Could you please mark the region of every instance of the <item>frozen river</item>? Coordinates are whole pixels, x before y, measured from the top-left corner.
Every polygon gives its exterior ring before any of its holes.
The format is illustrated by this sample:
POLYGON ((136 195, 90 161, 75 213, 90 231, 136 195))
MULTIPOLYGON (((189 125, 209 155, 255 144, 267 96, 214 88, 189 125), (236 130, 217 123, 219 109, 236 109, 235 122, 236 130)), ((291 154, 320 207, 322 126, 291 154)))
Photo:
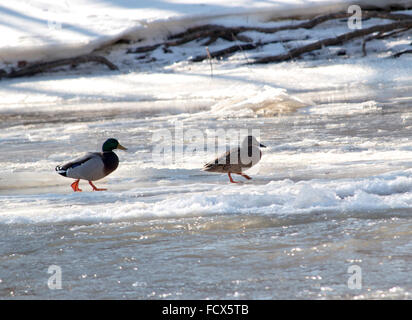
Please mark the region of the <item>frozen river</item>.
POLYGON ((334 103, 329 103, 330 91, 323 92, 296 90, 296 96, 316 102, 310 106, 302 106, 288 101, 286 111, 269 105, 270 116, 252 116, 247 112, 220 112, 225 106, 195 99, 178 102, 112 102, 74 103, 61 107, 26 108, 24 112, 7 109, 1 113, 0 148, 0 298, 137 299, 232 299, 411 298, 412 174, 411 147, 412 103, 410 87, 388 86, 384 88, 361 88, 342 103, 336 95, 334 103), (252 181, 236 176, 240 184, 230 184, 227 176, 203 172, 200 167, 215 155, 204 147, 213 140, 213 132, 218 129, 243 133, 245 129, 259 131, 259 140, 267 146, 258 167, 251 170, 252 181), (117 151, 121 164, 116 171, 95 185, 109 189, 105 192, 92 192, 87 182, 80 183, 83 193, 73 193, 70 187, 72 181, 55 174, 54 167, 87 151, 98 151, 107 137, 116 137, 129 151, 117 151), (153 158, 154 136, 166 130, 173 136, 181 129, 184 135, 191 130, 202 133, 202 140, 189 141, 184 139, 183 152, 189 143, 197 149, 176 159, 167 155, 164 162, 153 158), (50 265, 61 269, 61 289, 51 290, 48 285, 50 265), (351 288, 348 284, 350 266, 357 266, 361 269, 360 288, 351 288))

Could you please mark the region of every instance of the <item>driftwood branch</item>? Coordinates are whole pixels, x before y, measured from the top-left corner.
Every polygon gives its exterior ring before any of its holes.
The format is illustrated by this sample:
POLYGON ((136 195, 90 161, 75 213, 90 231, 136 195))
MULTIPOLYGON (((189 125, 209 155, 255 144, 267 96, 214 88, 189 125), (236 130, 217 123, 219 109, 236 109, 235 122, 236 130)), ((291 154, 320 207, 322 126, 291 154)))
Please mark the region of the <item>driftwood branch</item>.
POLYGON ((367 55, 366 48, 366 43, 369 41, 375 40, 379 39, 379 40, 390 37, 395 35, 406 31, 410 29, 412 27, 406 27, 408 28, 399 29, 388 33, 380 32, 379 32, 375 35, 370 36, 365 38, 362 43, 362 50, 363 56, 366 56, 367 55))
MULTIPOLYGON (((164 48, 181 45, 195 40, 198 41, 204 40, 202 46, 209 46, 215 42, 219 37, 228 41, 237 41, 245 43, 236 45, 211 53, 212 58, 217 58, 224 57, 239 51, 253 50, 259 47, 276 42, 285 42, 290 40, 282 40, 259 43, 253 43, 252 39, 242 34, 243 32, 252 31, 268 34, 272 34, 281 31, 303 29, 311 29, 324 22, 337 19, 346 19, 351 16, 346 12, 336 12, 317 16, 309 20, 294 24, 276 27, 247 27, 243 26, 235 27, 226 27, 218 25, 207 24, 190 28, 183 32, 175 34, 170 36, 167 41, 153 45, 140 47, 133 49, 129 49, 126 53, 144 53, 153 51, 162 46, 164 48)), ((375 18, 392 20, 398 22, 407 21, 411 21, 412 15, 373 10, 368 11, 364 10, 362 14, 363 19, 375 18)), ((208 55, 201 55, 190 60, 194 62, 199 62, 209 58, 208 55)), ((292 57, 289 52, 287 55, 292 58, 298 52, 293 52, 292 57)), ((320 45, 328 45, 328 41, 326 41, 320 45)), ((366 42, 363 43, 364 53, 365 49, 366 42)), ((265 63, 263 62, 255 62, 258 63, 265 63)), ((341 39, 336 42, 339 43, 341 39)))
MULTIPOLYGON (((303 40, 308 40, 308 36, 303 39, 286 39, 278 40, 263 42, 240 44, 234 45, 227 48, 216 51, 210 53, 211 58, 221 58, 226 57, 240 51, 250 51, 269 44, 279 43, 283 43, 292 41, 303 40)), ((195 57, 190 60, 192 62, 200 62, 205 60, 209 58, 209 56, 207 55, 200 55, 195 57)))
POLYGON ((412 19, 407 19, 409 20, 405 20, 383 25, 376 25, 368 28, 356 30, 348 33, 343 34, 334 38, 329 38, 325 39, 303 46, 293 49, 284 54, 269 56, 257 59, 250 64, 262 64, 274 62, 279 62, 291 60, 298 57, 302 55, 322 48, 327 46, 331 46, 343 43, 353 39, 361 37, 377 32, 387 32, 391 31, 395 29, 410 28, 412 27, 412 19))
POLYGON ((111 70, 118 70, 118 67, 102 56, 96 55, 83 55, 78 57, 63 59, 47 62, 33 64, 22 68, 18 70, 14 70, 8 73, 0 74, 0 78, 14 78, 26 76, 31 76, 40 73, 48 71, 57 67, 68 65, 76 65, 84 63, 95 62, 103 64, 107 66, 111 70))
MULTIPOLYGON (((191 41, 200 38, 204 38, 214 34, 232 34, 236 35, 241 32, 254 31, 264 33, 275 33, 280 31, 302 29, 311 29, 320 24, 330 20, 349 18, 352 15, 345 12, 338 12, 317 16, 310 20, 295 24, 269 28, 261 27, 246 27, 242 26, 238 27, 225 27, 217 25, 204 25, 187 29, 185 32, 180 33, 170 36, 169 39, 174 39, 183 38, 191 41)), ((400 14, 395 14, 386 12, 372 11, 361 12, 363 19, 376 18, 392 20, 397 21, 408 20, 412 19, 412 15, 400 14)), ((164 45, 168 45, 167 41, 164 45)))
POLYGON ((241 50, 246 51, 255 49, 262 45, 263 44, 256 43, 258 44, 248 44, 234 45, 230 47, 217 51, 213 52, 209 52, 211 53, 206 55, 201 55, 191 59, 190 61, 193 62, 198 62, 202 61, 206 59, 223 57, 241 50))
POLYGON ((404 54, 407 54, 412 53, 412 49, 408 49, 410 50, 404 50, 397 53, 392 56, 393 58, 397 58, 404 54))
POLYGON ((128 49, 126 53, 144 53, 148 52, 153 51, 158 48, 162 44, 154 44, 156 45, 145 46, 136 48, 132 50, 133 49, 128 49))

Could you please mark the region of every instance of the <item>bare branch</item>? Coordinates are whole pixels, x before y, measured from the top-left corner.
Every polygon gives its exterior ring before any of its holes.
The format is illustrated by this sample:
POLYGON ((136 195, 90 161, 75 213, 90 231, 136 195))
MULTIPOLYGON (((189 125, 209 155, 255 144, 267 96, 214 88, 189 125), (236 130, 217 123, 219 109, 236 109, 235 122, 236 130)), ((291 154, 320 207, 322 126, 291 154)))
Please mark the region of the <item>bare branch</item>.
POLYGON ((303 46, 293 49, 284 54, 269 56, 257 59, 251 64, 262 64, 274 62, 278 62, 287 61, 300 56, 306 53, 318 50, 324 47, 329 46, 340 44, 356 38, 362 37, 376 32, 386 32, 391 31, 395 29, 406 28, 412 28, 412 20, 407 20, 401 21, 388 24, 380 25, 376 25, 365 29, 361 29, 357 30, 347 33, 341 35, 334 38, 329 38, 325 39, 303 46))
MULTIPOLYGON (((208 24, 190 28, 183 32, 170 36, 168 41, 150 46, 139 47, 133 50, 129 49, 126 53, 140 53, 152 51, 156 49, 160 46, 176 46, 184 44, 191 41, 206 39, 203 45, 208 46, 215 42, 218 38, 222 38, 228 41, 233 41, 234 35, 240 41, 249 43, 253 41, 250 38, 239 34, 248 31, 253 31, 262 33, 271 34, 281 31, 303 29, 311 29, 324 22, 336 19, 346 19, 351 15, 346 12, 337 12, 323 15, 317 16, 310 20, 294 24, 268 28, 262 27, 247 27, 243 26, 235 27, 224 27, 224 26, 208 24)), ((405 14, 393 14, 393 13, 371 10, 371 11, 362 11, 363 18, 377 18, 398 21, 408 21, 412 20, 412 16, 405 14)), ((195 59, 191 61, 201 61, 207 58, 205 55, 202 59, 195 59)))
POLYGON ((14 78, 26 76, 31 76, 40 73, 45 72, 54 68, 66 65, 77 65, 82 63, 95 62, 99 63, 104 64, 111 70, 118 70, 118 67, 102 56, 94 55, 85 55, 77 57, 57 60, 49 62, 33 64, 15 71, 11 71, 10 73, 0 75, 0 78, 14 78))
POLYGON ((365 56, 367 55, 366 50, 366 42, 369 41, 377 39, 382 39, 390 37, 395 35, 406 31, 410 29, 412 27, 408 27, 406 28, 405 28, 393 31, 388 33, 380 32, 375 35, 373 35, 364 39, 362 43, 362 48, 363 56, 365 56))
POLYGON ((412 49, 407 50, 401 51, 397 53, 392 56, 393 58, 397 58, 404 54, 412 53, 412 49))

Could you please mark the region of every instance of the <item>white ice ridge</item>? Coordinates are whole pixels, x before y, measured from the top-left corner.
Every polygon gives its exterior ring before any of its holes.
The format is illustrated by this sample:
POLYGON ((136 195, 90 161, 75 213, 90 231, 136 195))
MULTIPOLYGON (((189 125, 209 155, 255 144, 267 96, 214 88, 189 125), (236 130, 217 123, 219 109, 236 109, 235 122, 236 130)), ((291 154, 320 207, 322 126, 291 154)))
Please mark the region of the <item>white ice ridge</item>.
POLYGON ((52 193, 40 195, 1 195, 0 223, 37 223, 71 221, 113 221, 127 219, 180 217, 225 214, 266 215, 284 217, 303 214, 336 212, 342 214, 361 212, 365 215, 383 217, 389 212, 407 210, 412 206, 412 170, 390 172, 372 177, 331 180, 320 179, 294 182, 289 179, 274 181, 261 185, 234 186, 205 184, 189 184, 178 186, 137 187, 127 191, 100 193, 84 192, 80 194, 58 194, 52 193))
MULTIPOLYGON (((314 0, 310 1, 298 0, 235 0, 228 2, 216 0, 160 0, 155 2, 148 0, 131 1, 125 0, 116 1, 82 0, 65 0, 61 1, 41 0, 17 0, 0 3, 0 32, 2 39, 0 46, 0 63, 12 63, 23 60, 28 61, 48 61, 61 58, 67 58, 89 53, 98 48, 103 47, 120 39, 145 39, 150 42, 168 35, 172 32, 179 32, 196 24, 207 23, 216 18, 224 17, 229 18, 243 16, 263 22, 267 17, 323 13, 335 9, 343 9, 353 2, 348 0, 314 0)), ((375 6, 383 6, 392 3, 411 3, 406 0, 358 0, 356 4, 361 5, 371 4, 375 6)))

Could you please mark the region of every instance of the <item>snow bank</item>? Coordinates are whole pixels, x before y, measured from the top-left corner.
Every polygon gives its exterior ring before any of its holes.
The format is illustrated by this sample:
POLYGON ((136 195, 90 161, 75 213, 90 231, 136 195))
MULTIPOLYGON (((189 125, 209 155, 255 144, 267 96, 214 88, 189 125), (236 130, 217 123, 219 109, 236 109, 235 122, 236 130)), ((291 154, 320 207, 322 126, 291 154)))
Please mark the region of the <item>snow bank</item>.
MULTIPOLYGON (((167 36, 171 32, 177 32, 194 25, 201 23, 207 23, 216 18, 242 16, 263 20, 270 16, 286 16, 308 14, 315 14, 338 8, 343 9, 353 2, 348 0, 333 1, 323 0, 306 1, 300 0, 278 0, 260 1, 236 0, 223 3, 217 0, 202 1, 198 0, 186 1, 179 0, 149 1, 131 1, 67 0, 58 2, 47 0, 19 0, 9 2, 5 5, 0 5, 0 32, 3 36, 3 40, 0 46, 0 63, 14 63, 21 60, 32 61, 44 61, 75 56, 89 53, 96 49, 114 42, 122 38, 151 40, 167 36)), ((360 4, 387 5, 391 3, 397 3, 401 1, 380 1, 363 0, 356 3, 360 4)), ((404 0, 405 4, 411 2, 404 0)))

